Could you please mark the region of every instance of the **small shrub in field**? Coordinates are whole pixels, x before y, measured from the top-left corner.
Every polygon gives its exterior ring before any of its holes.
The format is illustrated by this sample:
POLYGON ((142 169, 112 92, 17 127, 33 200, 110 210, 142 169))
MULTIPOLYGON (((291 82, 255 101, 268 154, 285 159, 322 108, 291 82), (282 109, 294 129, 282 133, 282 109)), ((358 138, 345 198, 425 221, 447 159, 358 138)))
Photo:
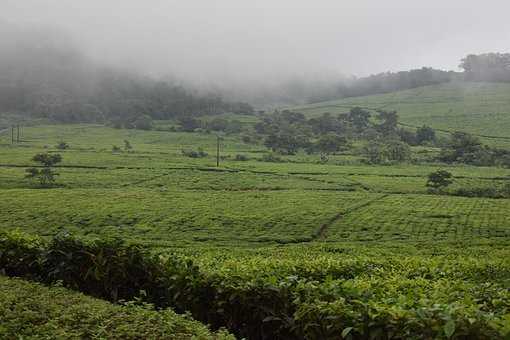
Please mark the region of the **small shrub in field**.
POLYGON ((273 153, 267 153, 262 156, 261 161, 266 162, 273 162, 277 163, 279 162, 283 162, 283 159, 277 155, 273 153))
POLYGON ((249 157, 245 155, 241 154, 237 154, 234 159, 236 161, 248 161, 249 159, 249 157))
POLYGON ((121 148, 116 145, 113 145, 112 148, 112 152, 115 153, 120 153, 122 151, 121 148))
POLYGON ((128 152, 132 150, 133 148, 131 144, 128 140, 124 140, 124 147, 125 151, 129 151, 128 152))
POLYGON ((428 179, 426 185, 431 191, 441 191, 443 190, 451 184, 453 183, 452 177, 453 179, 453 177, 451 173, 447 171, 443 170, 438 170, 428 175, 428 179))
POLYGON ((201 148, 196 149, 198 150, 181 150, 182 155, 187 157, 194 158, 203 158, 208 156, 208 154, 201 148))
POLYGON ((63 141, 62 141, 60 142, 56 145, 57 150, 58 149, 61 150, 65 150, 69 148, 69 144, 63 141))

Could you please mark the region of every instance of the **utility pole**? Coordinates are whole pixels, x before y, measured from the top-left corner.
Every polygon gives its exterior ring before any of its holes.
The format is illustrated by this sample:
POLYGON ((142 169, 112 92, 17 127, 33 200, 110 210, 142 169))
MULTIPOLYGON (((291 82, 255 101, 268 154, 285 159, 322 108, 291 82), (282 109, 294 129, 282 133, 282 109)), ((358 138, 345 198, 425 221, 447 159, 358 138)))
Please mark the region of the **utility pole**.
POLYGON ((20 141, 20 126, 21 125, 17 124, 17 143, 21 142, 20 141))
POLYGON ((11 128, 11 144, 14 144, 14 125, 12 125, 11 128))
POLYGON ((217 151, 216 155, 217 161, 217 167, 219 167, 220 157, 220 137, 221 136, 217 135, 217 151))

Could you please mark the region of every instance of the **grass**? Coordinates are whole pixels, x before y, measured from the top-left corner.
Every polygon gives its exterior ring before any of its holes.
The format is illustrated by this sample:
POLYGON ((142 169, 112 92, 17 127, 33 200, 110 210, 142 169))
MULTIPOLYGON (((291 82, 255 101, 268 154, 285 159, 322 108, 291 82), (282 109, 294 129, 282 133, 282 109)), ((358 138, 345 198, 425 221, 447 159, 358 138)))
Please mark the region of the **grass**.
POLYGON ((510 84, 488 83, 447 83, 449 84, 434 85, 386 94, 351 98, 318 103, 295 108, 298 111, 310 116, 315 116, 327 112, 334 114, 346 112, 352 107, 358 106, 376 109, 379 108, 398 111, 401 123, 413 126, 429 125, 434 128, 449 131, 463 131, 482 136, 493 136, 497 138, 484 138, 487 143, 504 147, 510 146, 510 140, 508 132, 510 128, 510 84))

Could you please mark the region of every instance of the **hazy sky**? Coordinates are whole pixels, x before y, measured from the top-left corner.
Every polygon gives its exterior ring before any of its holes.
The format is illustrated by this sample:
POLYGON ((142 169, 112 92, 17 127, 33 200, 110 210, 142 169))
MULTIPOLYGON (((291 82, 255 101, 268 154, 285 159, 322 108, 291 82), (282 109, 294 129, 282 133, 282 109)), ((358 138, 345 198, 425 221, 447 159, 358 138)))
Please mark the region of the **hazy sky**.
POLYGON ((510 1, 496 0, 475 1, 469 0, 266 0, 86 0, 0 0, 0 19, 19 26, 39 29, 47 26, 64 31, 92 57, 118 65, 136 67, 148 72, 191 76, 197 78, 220 77, 238 79, 326 74, 364 75, 389 70, 402 70, 424 66, 456 70, 460 58, 469 53, 510 50, 510 1))

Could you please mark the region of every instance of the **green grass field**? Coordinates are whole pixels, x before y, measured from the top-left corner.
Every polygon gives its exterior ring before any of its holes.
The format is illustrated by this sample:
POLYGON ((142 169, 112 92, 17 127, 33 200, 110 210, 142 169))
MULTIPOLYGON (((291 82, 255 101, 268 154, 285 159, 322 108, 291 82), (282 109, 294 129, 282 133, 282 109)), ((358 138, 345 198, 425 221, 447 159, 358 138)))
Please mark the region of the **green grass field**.
POLYGON ((385 94, 351 98, 318 103, 294 108, 297 112, 301 112, 309 116, 315 116, 327 112, 334 114, 346 112, 352 107, 359 106, 374 109, 396 110, 399 114, 401 123, 413 126, 429 125, 434 128, 449 131, 464 131, 482 136, 492 136, 496 138, 484 138, 487 143, 508 147, 510 143, 510 84, 482 83, 448 83, 385 94))

